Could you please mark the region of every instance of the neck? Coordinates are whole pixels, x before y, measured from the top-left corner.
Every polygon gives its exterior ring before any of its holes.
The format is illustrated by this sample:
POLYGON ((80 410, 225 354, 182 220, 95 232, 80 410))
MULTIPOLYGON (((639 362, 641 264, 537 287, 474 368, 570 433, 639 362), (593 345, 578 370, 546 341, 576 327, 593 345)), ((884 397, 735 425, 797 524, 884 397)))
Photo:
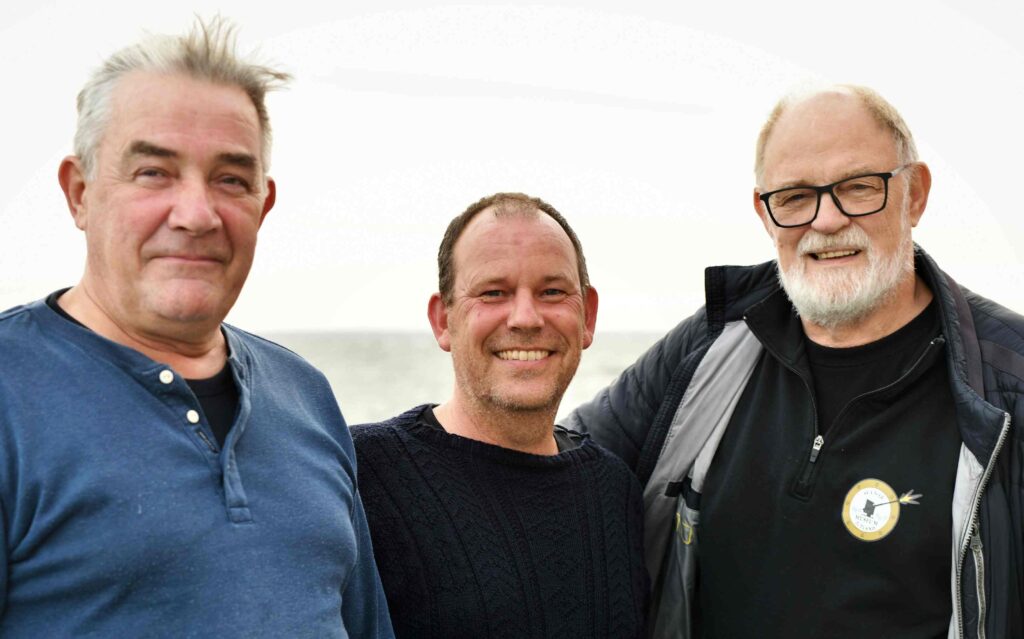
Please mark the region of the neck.
POLYGON ((200 335, 185 334, 179 335, 159 335, 137 330, 125 323, 118 322, 112 314, 107 312, 89 293, 86 287, 80 283, 61 296, 57 302, 68 314, 96 333, 112 341, 135 350, 158 362, 166 364, 188 379, 202 379, 211 377, 222 370, 227 360, 227 345, 219 327, 212 331, 205 331, 200 335))
POLYGON ((914 275, 898 285, 893 294, 865 316, 849 323, 833 327, 820 326, 801 319, 805 334, 814 342, 823 346, 835 348, 845 348, 863 345, 876 341, 895 332, 910 322, 927 307, 934 295, 919 276, 914 275))
POLYGON ((501 447, 538 455, 556 455, 558 451, 553 435, 555 410, 517 411, 507 411, 489 407, 481 407, 464 400, 456 393, 449 401, 435 408, 434 413, 447 432, 501 447))

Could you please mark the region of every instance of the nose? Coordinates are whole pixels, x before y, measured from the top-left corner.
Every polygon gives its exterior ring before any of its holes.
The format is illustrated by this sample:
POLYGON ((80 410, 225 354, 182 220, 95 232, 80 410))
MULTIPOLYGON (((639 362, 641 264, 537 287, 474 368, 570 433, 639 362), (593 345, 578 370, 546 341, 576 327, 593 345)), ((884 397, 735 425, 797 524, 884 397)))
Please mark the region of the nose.
POLYGON ((175 198, 168 219, 168 223, 172 229, 184 231, 194 236, 203 235, 220 227, 222 223, 216 208, 213 194, 205 179, 198 177, 183 177, 175 194, 175 198))
POLYGON ((542 328, 545 322, 537 306, 538 302, 535 298, 532 291, 517 290, 511 301, 511 307, 506 325, 511 329, 530 330, 542 328))
POLYGON ((841 230, 845 227, 850 224, 850 218, 843 214, 831 193, 823 193, 821 197, 817 216, 810 226, 815 230, 823 234, 832 234, 841 230))

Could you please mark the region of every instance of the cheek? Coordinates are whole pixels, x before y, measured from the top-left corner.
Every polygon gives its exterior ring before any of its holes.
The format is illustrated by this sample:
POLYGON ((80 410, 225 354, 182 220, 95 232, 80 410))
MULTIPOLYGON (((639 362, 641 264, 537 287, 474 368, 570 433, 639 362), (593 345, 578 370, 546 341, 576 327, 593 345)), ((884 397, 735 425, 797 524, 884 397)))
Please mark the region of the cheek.
POLYGON ((482 342, 498 330, 503 324, 504 315, 498 305, 480 304, 466 315, 466 320, 461 326, 467 335, 475 342, 482 342))
POLYGON ((861 228, 871 245, 883 249, 889 249, 896 246, 902 237, 899 219, 893 216, 892 220, 886 220, 878 216, 871 217, 878 217, 878 220, 861 220, 861 228), (886 222, 882 224, 868 224, 869 221, 874 222, 886 222))
POLYGON ((781 229, 777 229, 773 236, 773 240, 779 255, 780 261, 787 262, 795 259, 797 252, 797 247, 804 233, 791 230, 781 229))
POLYGON ((573 339, 582 334, 585 328, 585 317, 582 302, 579 304, 574 304, 556 309, 553 309, 544 314, 545 324, 555 328, 557 332, 567 337, 572 337, 573 339))
POLYGON ((110 198, 103 204, 102 215, 106 226, 110 227, 110 232, 124 237, 147 238, 156 233, 164 224, 172 206, 165 194, 134 191, 110 198))
POLYGON ((236 263, 243 264, 251 264, 256 249, 259 227, 259 215, 254 215, 248 210, 234 210, 220 206, 218 213, 221 219, 222 229, 236 263))

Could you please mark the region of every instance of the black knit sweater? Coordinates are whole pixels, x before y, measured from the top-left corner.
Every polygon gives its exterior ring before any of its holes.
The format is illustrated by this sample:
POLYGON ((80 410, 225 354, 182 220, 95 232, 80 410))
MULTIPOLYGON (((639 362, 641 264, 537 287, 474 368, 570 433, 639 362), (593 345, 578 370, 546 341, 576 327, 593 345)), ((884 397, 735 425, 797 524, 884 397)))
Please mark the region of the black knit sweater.
POLYGON ((445 433, 419 421, 422 405, 386 422, 355 427, 352 432, 358 456, 358 484, 369 522, 375 555, 398 638, 622 638, 641 637, 649 585, 642 554, 641 488, 623 462, 586 438, 579 447, 553 456, 532 455, 445 433))

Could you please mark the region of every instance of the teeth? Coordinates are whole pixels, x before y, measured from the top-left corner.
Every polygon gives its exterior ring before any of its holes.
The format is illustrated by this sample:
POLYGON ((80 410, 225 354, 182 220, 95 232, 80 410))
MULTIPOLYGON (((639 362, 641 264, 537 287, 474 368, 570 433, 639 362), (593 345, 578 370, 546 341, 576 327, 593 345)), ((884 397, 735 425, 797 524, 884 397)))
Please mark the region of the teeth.
POLYGON ((509 350, 505 351, 499 351, 497 354, 500 359, 505 360, 534 361, 544 359, 550 355, 550 351, 542 350, 509 350))
POLYGON ((835 258, 848 256, 853 255, 858 252, 854 250, 842 250, 840 251, 832 251, 819 253, 815 253, 816 259, 831 259, 835 258))

